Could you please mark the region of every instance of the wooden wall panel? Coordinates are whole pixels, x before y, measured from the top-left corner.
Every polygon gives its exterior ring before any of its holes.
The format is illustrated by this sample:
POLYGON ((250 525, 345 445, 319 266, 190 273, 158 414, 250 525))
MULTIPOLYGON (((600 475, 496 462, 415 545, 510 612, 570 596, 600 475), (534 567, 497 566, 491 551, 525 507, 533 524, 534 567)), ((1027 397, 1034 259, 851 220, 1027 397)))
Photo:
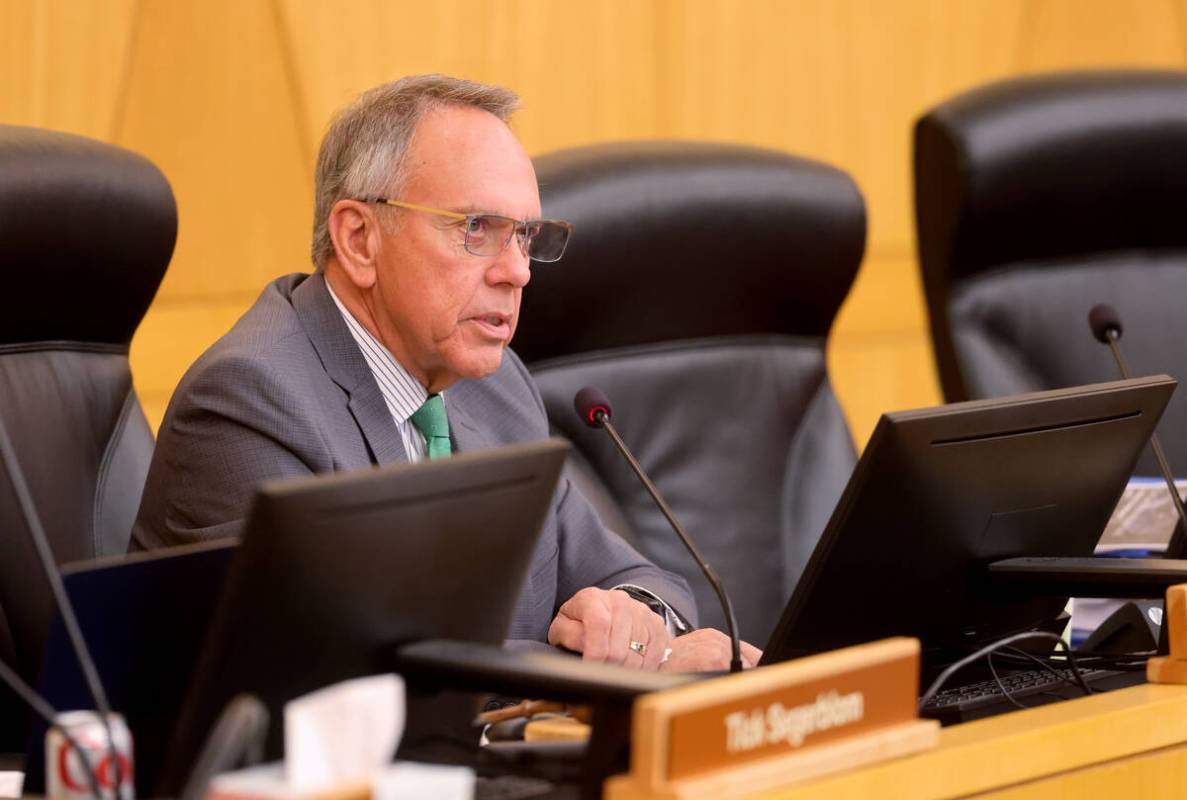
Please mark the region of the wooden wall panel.
POLYGON ((254 296, 265 282, 284 272, 307 269, 312 195, 309 166, 300 144, 293 92, 271 6, 260 1, 210 0, 200 3, 146 2, 139 14, 124 112, 116 130, 116 141, 153 159, 169 177, 178 200, 180 219, 177 249, 159 296, 162 303, 203 298, 221 302, 229 296, 254 296))
POLYGON ((675 136, 743 141, 796 152, 840 166, 856 177, 870 204, 872 251, 903 253, 911 246, 909 215, 909 128, 922 109, 957 91, 1011 73, 1020 0, 972 0, 960 3, 938 2, 886 3, 869 0, 788 3, 771 0, 741 4, 715 0, 691 3, 673 2, 672 24, 664 27, 662 80, 670 82, 670 130, 675 136))
POLYGON ((32 3, 19 0, 0 0, 0 122, 46 127, 107 140, 112 136, 112 126, 120 104, 136 0, 61 0, 32 3))
POLYGON ((841 87, 849 105, 845 123, 856 134, 848 153, 855 177, 866 190, 870 206, 871 255, 906 255, 914 243, 911 201, 911 160, 912 124, 925 109, 964 89, 1008 75, 1014 56, 1008 44, 1017 33, 1018 3, 999 0, 954 3, 940 2, 888 4, 870 0, 851 0, 847 6, 847 61, 853 65, 850 85, 841 87))
POLYGON ((830 341, 828 360, 831 381, 846 414, 853 439, 860 451, 868 440, 881 414, 890 411, 931 406, 939 402, 939 388, 928 338, 915 331, 886 331, 875 333, 858 333, 835 337, 830 341))
POLYGON ((658 86, 654 78, 654 15, 650 4, 621 0, 596 4, 523 0, 443 0, 410 8, 379 0, 343 4, 322 0, 280 0, 281 26, 291 42, 308 134, 314 149, 332 112, 362 90, 409 73, 442 72, 513 87, 521 96, 524 104, 513 125, 527 148, 534 152, 611 139, 655 136, 658 86))
POLYGON ((43 109, 37 104, 44 82, 45 36, 45 9, 9 0, 0 4, 0 74, 6 77, 0 80, 0 120, 12 124, 41 124, 44 114, 43 109))
POLYGON ((1181 67, 1185 65, 1184 36, 1185 10, 1183 0, 1142 0, 1136 3, 1124 3, 1113 0, 1032 0, 1025 5, 1024 33, 1019 43, 1020 72, 1104 66, 1181 67))
POLYGON ((908 253, 903 255, 868 255, 840 312, 829 339, 827 361, 834 388, 845 412, 855 441, 861 448, 869 437, 880 415, 888 411, 929 406, 939 402, 942 394, 930 344, 930 337, 921 283, 914 255, 908 253))
POLYGON ((966 89, 1010 75, 1014 70, 1022 0, 971 0, 967 2, 922 2, 891 6, 874 2, 849 0, 847 18, 864 22, 851 28, 850 59, 855 65, 848 126, 865 133, 852 149, 854 177, 867 192, 871 234, 866 259, 835 325, 829 348, 830 371, 859 447, 867 440, 881 412, 935 404, 941 395, 930 347, 925 307, 916 263, 912 189, 912 130, 916 119, 930 107, 966 89))
POLYGON ((655 4, 625 0, 597 3, 536 2, 532 0, 515 0, 506 44, 511 57, 492 64, 489 80, 515 88, 522 95, 524 106, 513 124, 529 151, 535 153, 594 142, 627 138, 652 138, 663 134, 658 116, 659 101, 666 87, 655 76, 656 28, 662 24, 655 14, 655 4))
POLYGON ((123 112, 115 128, 114 140, 153 159, 170 179, 179 205, 179 233, 174 257, 157 298, 133 344, 131 358, 138 389, 151 422, 158 424, 171 391, 186 367, 246 309, 266 282, 285 272, 308 270, 311 215, 311 169, 301 144, 302 122, 296 111, 294 88, 272 5, 261 1, 211 0, 201 3, 177 3, 146 0, 137 17, 123 112))
MULTIPOLYGON (((464 0, 448 0, 414 5, 376 0, 359 0, 345 3, 328 0, 276 0, 276 19, 285 39, 295 75, 310 163, 331 113, 360 91, 405 74, 434 71, 476 77, 487 69, 487 38, 465 33, 467 6, 475 5, 464 0)), ((484 12, 483 26, 498 27, 497 20, 484 12)))

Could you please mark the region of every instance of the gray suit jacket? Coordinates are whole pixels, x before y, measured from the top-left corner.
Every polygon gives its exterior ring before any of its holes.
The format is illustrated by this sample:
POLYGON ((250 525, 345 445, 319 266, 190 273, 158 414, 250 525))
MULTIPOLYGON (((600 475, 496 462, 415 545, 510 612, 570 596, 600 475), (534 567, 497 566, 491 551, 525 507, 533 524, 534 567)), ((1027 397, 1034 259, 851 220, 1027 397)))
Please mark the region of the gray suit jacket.
MULTIPOLYGON (((133 547, 152 548, 239 535, 256 485, 266 479, 349 469, 407 461, 401 439, 372 375, 319 275, 292 274, 273 281, 249 311, 189 369, 174 394, 161 427, 133 536, 133 547)), ((584 497, 563 474, 554 498, 514 618, 510 638, 544 640, 557 607, 583 587, 634 584, 653 591, 694 623, 695 608, 685 581, 652 565, 615 534, 604 527, 584 497)), ((486 379, 461 381, 444 393, 456 453, 545 438, 549 429, 540 396, 520 360, 508 349, 499 370, 486 379)))

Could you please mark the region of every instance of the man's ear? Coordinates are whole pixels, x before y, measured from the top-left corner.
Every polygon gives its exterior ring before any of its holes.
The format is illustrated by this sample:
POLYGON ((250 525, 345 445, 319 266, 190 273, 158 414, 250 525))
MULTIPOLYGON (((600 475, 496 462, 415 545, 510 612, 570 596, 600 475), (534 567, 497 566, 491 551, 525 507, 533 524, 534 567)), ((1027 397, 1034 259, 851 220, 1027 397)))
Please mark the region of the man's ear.
POLYGON ((376 265, 380 243, 380 222, 371 206, 355 200, 344 199, 337 202, 331 210, 328 220, 328 231, 332 241, 336 257, 350 281, 360 290, 370 289, 377 280, 376 265))

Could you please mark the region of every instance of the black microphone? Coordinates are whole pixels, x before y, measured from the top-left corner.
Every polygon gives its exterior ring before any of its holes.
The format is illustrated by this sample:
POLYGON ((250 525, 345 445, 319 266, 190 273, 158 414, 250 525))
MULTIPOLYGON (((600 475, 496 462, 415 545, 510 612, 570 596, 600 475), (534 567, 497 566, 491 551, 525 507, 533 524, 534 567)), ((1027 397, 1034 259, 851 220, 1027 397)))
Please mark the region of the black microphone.
MULTIPOLYGON (((1088 316, 1089 325, 1095 338, 1103 344, 1110 344, 1121 338, 1122 328, 1118 313, 1112 306, 1105 304, 1097 304, 1090 309, 1088 316)), ((1118 365, 1124 377, 1128 379, 1127 370, 1118 355, 1118 365)))
MULTIPOLYGON (((121 769, 110 724, 111 710, 96 668, 81 632, 73 607, 66 593, 49 544, 4 423, 0 419, 0 455, 35 549, 87 685, 100 716, 107 737, 113 771, 113 794, 118 797, 121 790, 121 769)), ((31 699, 13 683, 6 680, 10 687, 29 704, 31 699)), ((32 706, 41 717, 50 706, 42 698, 42 707, 32 706)), ((79 751, 80 760, 86 770, 92 771, 87 758, 79 751)), ((67 738, 68 742, 77 749, 76 744, 67 738)))
POLYGON ((209 794, 210 784, 217 775, 242 765, 253 766, 263 761, 264 746, 268 731, 269 711, 259 699, 249 694, 239 694, 222 711, 197 758, 180 796, 180 800, 204 800, 209 794))
POLYGON ((717 595, 725 616, 731 643, 730 672, 741 672, 740 644, 735 615, 730 601, 717 575, 679 523, 653 484, 611 423, 611 405, 605 394, 595 386, 586 386, 575 394, 573 406, 581 418, 589 427, 605 429, 617 448, 628 463, 685 547, 691 555, 717 595))
MULTIPOLYGON (((1125 379, 1129 379, 1130 375, 1120 350, 1118 342, 1122 334, 1122 327, 1118 313, 1112 306, 1105 304, 1097 304, 1089 311, 1088 318, 1089 325, 1096 339, 1109 346, 1121 376, 1125 379)), ((1184 536, 1187 531, 1187 514, 1176 486, 1173 474, 1156 433, 1151 433, 1150 445, 1170 493, 1175 508, 1179 517, 1179 522, 1168 545, 1166 554, 1168 558, 1178 558, 1187 555, 1184 551, 1184 536)))

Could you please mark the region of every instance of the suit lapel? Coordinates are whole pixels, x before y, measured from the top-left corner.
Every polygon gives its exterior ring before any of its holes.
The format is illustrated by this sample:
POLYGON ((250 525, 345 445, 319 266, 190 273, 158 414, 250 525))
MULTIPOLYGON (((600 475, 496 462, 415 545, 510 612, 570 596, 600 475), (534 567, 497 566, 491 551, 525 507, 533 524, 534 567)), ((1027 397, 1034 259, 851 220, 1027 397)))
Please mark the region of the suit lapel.
POLYGON ((455 453, 465 453, 492 447, 492 442, 467 409, 465 401, 466 393, 463 385, 444 392, 443 396, 450 425, 450 433, 455 453))
POLYGON ((408 461, 401 438, 389 410, 371 376, 369 389, 361 385, 350 397, 349 408, 357 423, 372 453, 376 464, 402 463, 408 461))
POLYGON ((408 461, 401 438, 372 373, 326 287, 324 276, 319 273, 311 276, 292 291, 293 306, 328 375, 346 392, 349 398, 348 406, 377 465, 408 461))

